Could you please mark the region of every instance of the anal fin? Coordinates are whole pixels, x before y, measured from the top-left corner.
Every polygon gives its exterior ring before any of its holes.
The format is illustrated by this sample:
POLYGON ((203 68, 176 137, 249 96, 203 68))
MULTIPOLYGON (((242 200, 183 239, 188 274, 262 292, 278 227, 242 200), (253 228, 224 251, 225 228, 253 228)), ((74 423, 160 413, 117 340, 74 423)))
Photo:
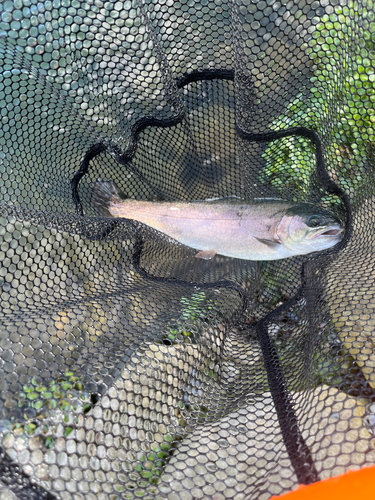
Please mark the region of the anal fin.
POLYGON ((212 259, 217 253, 215 250, 204 250, 199 252, 194 256, 197 258, 208 260, 212 259))

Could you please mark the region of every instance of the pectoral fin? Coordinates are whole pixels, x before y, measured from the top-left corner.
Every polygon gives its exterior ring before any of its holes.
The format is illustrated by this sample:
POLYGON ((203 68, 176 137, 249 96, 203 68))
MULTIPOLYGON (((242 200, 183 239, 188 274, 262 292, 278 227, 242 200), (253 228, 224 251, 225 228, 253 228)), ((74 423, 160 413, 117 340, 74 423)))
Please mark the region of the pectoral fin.
POLYGON ((212 259, 216 254, 217 252, 214 250, 204 250, 199 252, 194 256, 197 258, 208 260, 212 259))
POLYGON ((264 239, 255 237, 257 240, 271 248, 275 249, 281 244, 277 242, 272 240, 264 239))

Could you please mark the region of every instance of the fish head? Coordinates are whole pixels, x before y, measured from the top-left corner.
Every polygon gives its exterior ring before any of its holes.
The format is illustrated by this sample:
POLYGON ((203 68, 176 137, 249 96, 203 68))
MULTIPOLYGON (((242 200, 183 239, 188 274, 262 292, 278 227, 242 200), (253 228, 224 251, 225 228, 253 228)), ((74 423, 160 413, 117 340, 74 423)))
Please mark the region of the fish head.
POLYGON ((336 244, 342 237, 343 228, 339 220, 333 214, 328 211, 307 203, 303 203, 289 208, 276 227, 276 236, 280 243, 297 255, 298 254, 304 254, 329 248, 336 244))

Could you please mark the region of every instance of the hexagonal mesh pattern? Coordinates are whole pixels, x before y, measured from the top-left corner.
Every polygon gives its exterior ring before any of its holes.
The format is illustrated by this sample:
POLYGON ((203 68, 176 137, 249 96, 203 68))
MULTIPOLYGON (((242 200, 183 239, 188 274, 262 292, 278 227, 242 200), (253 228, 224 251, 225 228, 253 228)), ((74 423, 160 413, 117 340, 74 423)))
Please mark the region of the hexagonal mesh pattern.
POLYGON ((79 500, 152 499, 262 500, 346 471, 375 463, 375 375, 374 366, 375 284, 373 242, 375 207, 373 196, 375 96, 375 48, 373 3, 368 0, 233 1, 217 0, 135 0, 104 2, 97 0, 4 0, 0 5, 0 397, 0 500, 47 499, 79 500), (217 255, 211 260, 196 259, 196 251, 131 218, 114 218, 94 204, 95 188, 113 183, 124 197, 153 202, 240 198, 250 204, 256 198, 275 198, 295 203, 312 203, 335 214, 346 228, 341 243, 328 250, 272 261, 251 261, 217 255))

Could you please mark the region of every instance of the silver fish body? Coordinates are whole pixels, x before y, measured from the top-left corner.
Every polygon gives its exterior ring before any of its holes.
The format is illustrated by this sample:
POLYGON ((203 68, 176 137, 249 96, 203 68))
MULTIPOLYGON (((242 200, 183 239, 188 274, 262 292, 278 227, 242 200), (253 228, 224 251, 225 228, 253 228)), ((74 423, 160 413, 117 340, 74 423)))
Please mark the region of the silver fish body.
POLYGON ((231 203, 226 200, 194 202, 167 202, 139 201, 132 199, 121 199, 121 194, 111 181, 95 183, 91 202, 101 216, 123 217, 139 221, 173 238, 179 242, 200 251, 198 257, 209 258, 216 253, 225 256, 249 260, 273 260, 282 259, 297 255, 302 255, 331 247, 339 241, 343 229, 337 219, 329 212, 309 204, 296 205, 282 201, 260 201, 249 204, 241 203, 231 203))

